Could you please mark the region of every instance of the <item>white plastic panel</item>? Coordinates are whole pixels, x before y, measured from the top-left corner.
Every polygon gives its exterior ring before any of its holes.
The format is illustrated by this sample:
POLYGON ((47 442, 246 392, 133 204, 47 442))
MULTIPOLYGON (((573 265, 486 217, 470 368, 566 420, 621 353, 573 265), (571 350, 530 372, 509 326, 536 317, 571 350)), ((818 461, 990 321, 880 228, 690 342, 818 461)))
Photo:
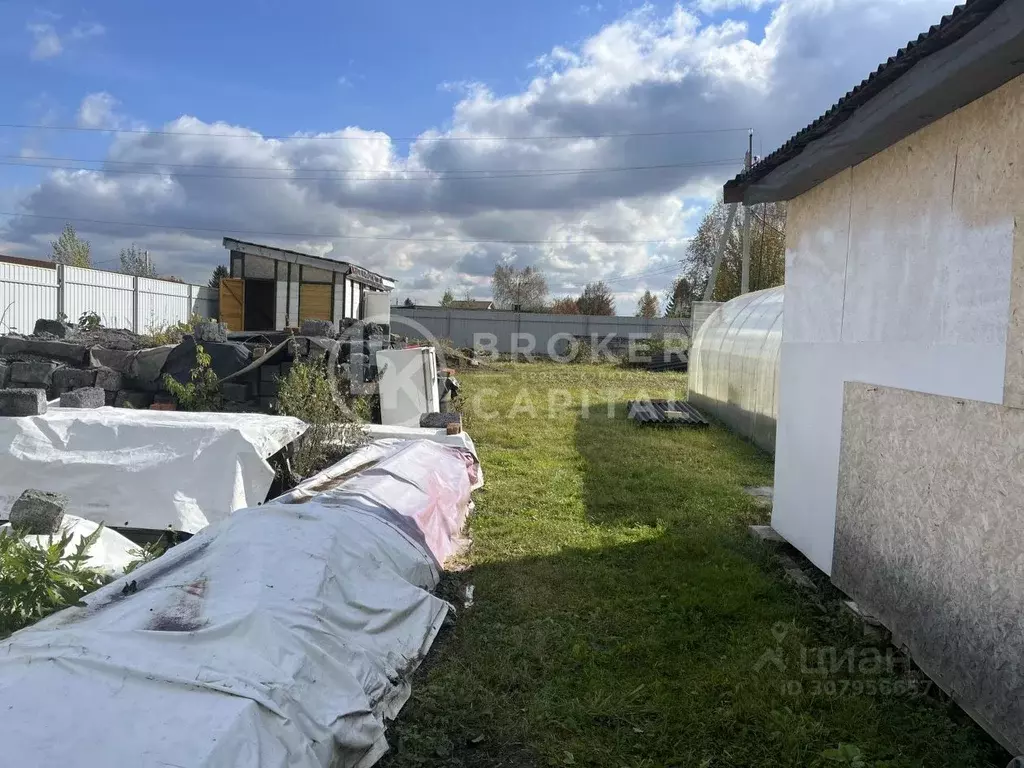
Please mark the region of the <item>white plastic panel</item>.
POLYGON ((281 277, 277 281, 275 286, 276 296, 275 329, 282 330, 287 327, 286 310, 287 312, 288 285, 286 279, 286 269, 281 269, 280 273, 281 277))
POLYGON ((413 348, 376 351, 376 359, 379 372, 381 423, 387 425, 418 427, 421 414, 439 411, 439 396, 437 384, 437 364, 433 347, 418 347, 413 348))

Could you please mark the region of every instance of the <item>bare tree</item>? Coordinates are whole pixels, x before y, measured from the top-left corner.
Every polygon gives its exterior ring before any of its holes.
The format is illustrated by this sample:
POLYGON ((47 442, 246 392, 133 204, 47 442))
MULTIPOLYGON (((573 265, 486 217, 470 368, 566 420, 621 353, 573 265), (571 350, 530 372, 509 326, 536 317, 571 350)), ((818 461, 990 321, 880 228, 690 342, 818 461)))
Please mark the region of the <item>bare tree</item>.
POLYGON ((580 314, 587 315, 615 315, 615 305, 613 295, 608 285, 602 281, 586 284, 582 294, 577 301, 580 314))
POLYGON ((555 300, 549 309, 550 313, 562 315, 580 315, 579 307, 576 299, 570 296, 566 296, 555 300))
POLYGON ((508 310, 517 308, 521 311, 534 312, 543 310, 548 296, 547 283, 542 273, 534 267, 529 266, 519 270, 510 265, 498 264, 494 270, 492 289, 494 302, 497 308, 508 310))
POLYGON ((657 318, 660 314, 660 307, 658 299, 650 290, 645 290, 644 294, 638 301, 636 316, 646 318, 657 318))
POLYGON ((79 237, 73 225, 69 221, 56 241, 51 241, 51 258, 55 263, 78 267, 89 267, 91 263, 90 256, 90 246, 89 242, 79 237))
POLYGON ((157 274, 148 251, 139 248, 136 244, 132 243, 130 247, 121 249, 119 256, 122 273, 139 277, 155 278, 157 274))

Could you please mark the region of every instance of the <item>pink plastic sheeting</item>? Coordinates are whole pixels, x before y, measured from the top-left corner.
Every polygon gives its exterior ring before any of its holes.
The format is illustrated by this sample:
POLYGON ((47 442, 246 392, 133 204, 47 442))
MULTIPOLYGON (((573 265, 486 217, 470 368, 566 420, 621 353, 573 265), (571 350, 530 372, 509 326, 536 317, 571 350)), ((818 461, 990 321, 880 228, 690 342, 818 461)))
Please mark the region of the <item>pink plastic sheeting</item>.
POLYGON ((430 592, 439 579, 438 565, 453 551, 468 509, 478 466, 468 452, 424 441, 369 445, 338 465, 346 468, 318 491, 301 490, 261 506, 241 510, 83 600, 84 605, 60 612, 0 642, 0 698, 7 705, 0 726, 6 764, 29 768, 110 768, 114 766, 168 766, 194 768, 369 768, 387 751, 385 729, 409 697, 409 676, 428 652, 450 606, 430 592))

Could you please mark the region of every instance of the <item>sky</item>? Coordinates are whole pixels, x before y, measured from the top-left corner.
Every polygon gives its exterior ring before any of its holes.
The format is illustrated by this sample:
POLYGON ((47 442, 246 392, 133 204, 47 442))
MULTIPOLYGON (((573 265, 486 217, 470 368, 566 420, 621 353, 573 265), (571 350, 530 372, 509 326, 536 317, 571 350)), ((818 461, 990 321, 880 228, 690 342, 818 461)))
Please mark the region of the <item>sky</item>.
POLYGON ((542 269, 553 297, 579 293, 587 282, 605 279, 616 293, 618 314, 632 314, 644 289, 663 294, 676 276, 689 239, 726 180, 739 172, 751 129, 755 155, 766 155, 819 115, 890 56, 952 9, 951 0, 692 0, 680 3, 443 0, 439 3, 235 0, 162 4, 113 1, 0 4, 0 139, 0 253, 43 259, 67 220, 91 243, 94 266, 116 269, 120 249, 134 242, 150 251, 160 273, 203 284, 226 256, 222 236, 275 244, 358 264, 397 279, 396 298, 436 305, 445 289, 477 298, 490 297, 490 277, 497 262, 542 269))

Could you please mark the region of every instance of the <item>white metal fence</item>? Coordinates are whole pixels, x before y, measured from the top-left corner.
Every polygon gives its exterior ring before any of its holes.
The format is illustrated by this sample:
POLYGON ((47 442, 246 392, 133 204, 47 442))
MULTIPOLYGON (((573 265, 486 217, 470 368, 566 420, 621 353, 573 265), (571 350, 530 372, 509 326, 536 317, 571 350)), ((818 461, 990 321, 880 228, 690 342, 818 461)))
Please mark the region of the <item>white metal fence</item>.
POLYGON ((497 340, 496 351, 504 353, 512 352, 517 339, 531 338, 535 344, 534 353, 543 355, 568 337, 591 338, 595 335, 599 337, 638 338, 662 334, 689 334, 690 321, 686 318, 652 318, 539 314, 489 310, 465 310, 430 307, 392 307, 392 333, 413 338, 422 338, 428 335, 449 340, 457 347, 473 347, 479 334, 492 334, 497 340))
POLYGON ((96 312, 106 327, 127 329, 139 333, 146 333, 189 319, 193 313, 212 318, 217 311, 217 297, 209 287, 132 276, 119 273, 60 265, 46 267, 0 262, 0 333, 10 332, 31 333, 37 318, 56 319, 62 316, 75 323, 83 313, 96 312))

